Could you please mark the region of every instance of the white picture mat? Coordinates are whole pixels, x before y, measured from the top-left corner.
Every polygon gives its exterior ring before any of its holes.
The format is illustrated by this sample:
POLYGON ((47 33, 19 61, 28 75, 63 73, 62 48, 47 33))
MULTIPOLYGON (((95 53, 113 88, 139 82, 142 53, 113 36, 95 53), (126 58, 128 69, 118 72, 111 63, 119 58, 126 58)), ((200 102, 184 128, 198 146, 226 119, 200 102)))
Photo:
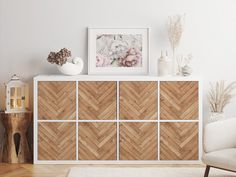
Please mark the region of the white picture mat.
POLYGON ((88 74, 101 74, 101 75, 105 74, 124 75, 129 75, 127 74, 134 75, 145 75, 149 74, 149 28, 88 28, 88 74), (96 67, 96 39, 98 34, 119 34, 123 35, 136 34, 141 34, 143 39, 142 42, 142 67, 96 67))

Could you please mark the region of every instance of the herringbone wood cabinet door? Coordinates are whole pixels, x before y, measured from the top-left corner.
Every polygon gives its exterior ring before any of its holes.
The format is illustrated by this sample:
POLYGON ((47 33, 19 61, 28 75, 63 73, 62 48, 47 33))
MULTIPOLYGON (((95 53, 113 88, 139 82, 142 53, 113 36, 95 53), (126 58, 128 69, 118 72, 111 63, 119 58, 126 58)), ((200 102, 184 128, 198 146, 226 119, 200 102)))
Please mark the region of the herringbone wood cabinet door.
POLYGON ((76 115, 76 86, 75 82, 52 81, 51 81, 41 81, 43 82, 38 82, 38 119, 40 120, 44 119, 45 120, 68 120, 75 119, 76 115))
POLYGON ((49 122, 42 122, 38 123, 38 159, 41 160, 76 160, 76 123, 69 123, 49 122))
POLYGON ((79 144, 78 142, 79 150, 79 159, 82 160, 116 160, 117 132, 116 127, 116 123, 102 123, 98 122, 100 123, 79 123, 79 144))
POLYGON ((157 160, 157 123, 144 123, 131 122, 127 123, 120 123, 120 160, 157 160))
POLYGON ((160 95, 161 99, 160 106, 160 118, 163 120, 194 120, 198 119, 198 82, 194 81, 162 81, 160 87, 160 95))
POLYGON ((157 119, 157 82, 148 81, 146 82, 137 81, 129 82, 131 81, 127 82, 120 82, 120 119, 131 120, 152 120, 157 119))
POLYGON ((160 159, 163 160, 198 160, 198 123, 190 122, 192 123, 172 122, 170 123, 160 123, 160 159))
POLYGON ((117 95, 116 88, 116 82, 98 81, 88 81, 86 82, 79 82, 79 119, 84 120, 107 120, 116 119, 116 93, 117 95))

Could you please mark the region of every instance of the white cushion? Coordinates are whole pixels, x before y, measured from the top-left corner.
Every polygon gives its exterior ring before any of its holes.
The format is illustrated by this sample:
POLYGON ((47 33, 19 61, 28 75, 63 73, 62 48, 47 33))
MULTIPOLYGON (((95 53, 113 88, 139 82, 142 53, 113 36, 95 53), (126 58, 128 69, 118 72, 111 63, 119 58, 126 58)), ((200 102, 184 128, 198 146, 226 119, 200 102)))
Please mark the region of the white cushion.
POLYGON ((236 118, 230 118, 232 119, 228 119, 221 121, 210 123, 205 126, 204 139, 204 150, 206 153, 211 152, 218 150, 229 148, 236 148, 236 118))
POLYGON ((203 156, 203 162, 208 165, 225 169, 229 170, 236 171, 236 148, 229 148, 231 149, 226 149, 213 152, 207 153, 203 156))

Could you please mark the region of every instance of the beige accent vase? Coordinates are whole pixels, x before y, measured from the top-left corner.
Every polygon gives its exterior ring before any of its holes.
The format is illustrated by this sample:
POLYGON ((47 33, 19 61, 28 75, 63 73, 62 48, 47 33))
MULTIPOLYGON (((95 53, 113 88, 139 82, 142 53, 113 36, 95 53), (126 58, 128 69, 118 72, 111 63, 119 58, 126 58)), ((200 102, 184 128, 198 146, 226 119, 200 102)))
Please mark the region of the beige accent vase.
POLYGON ((172 64, 173 62, 168 58, 167 54, 165 55, 161 54, 161 56, 158 60, 158 76, 171 76, 172 64))

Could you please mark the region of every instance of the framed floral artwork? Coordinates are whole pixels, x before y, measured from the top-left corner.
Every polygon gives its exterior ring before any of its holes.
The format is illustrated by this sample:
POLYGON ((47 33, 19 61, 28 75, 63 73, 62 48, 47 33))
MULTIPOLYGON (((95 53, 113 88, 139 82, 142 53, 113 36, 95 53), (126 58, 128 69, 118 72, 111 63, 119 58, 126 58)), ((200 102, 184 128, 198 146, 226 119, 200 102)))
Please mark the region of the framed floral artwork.
POLYGON ((89 56, 88 65, 88 74, 113 75, 147 75, 149 72, 149 28, 88 28, 88 58, 89 56))

